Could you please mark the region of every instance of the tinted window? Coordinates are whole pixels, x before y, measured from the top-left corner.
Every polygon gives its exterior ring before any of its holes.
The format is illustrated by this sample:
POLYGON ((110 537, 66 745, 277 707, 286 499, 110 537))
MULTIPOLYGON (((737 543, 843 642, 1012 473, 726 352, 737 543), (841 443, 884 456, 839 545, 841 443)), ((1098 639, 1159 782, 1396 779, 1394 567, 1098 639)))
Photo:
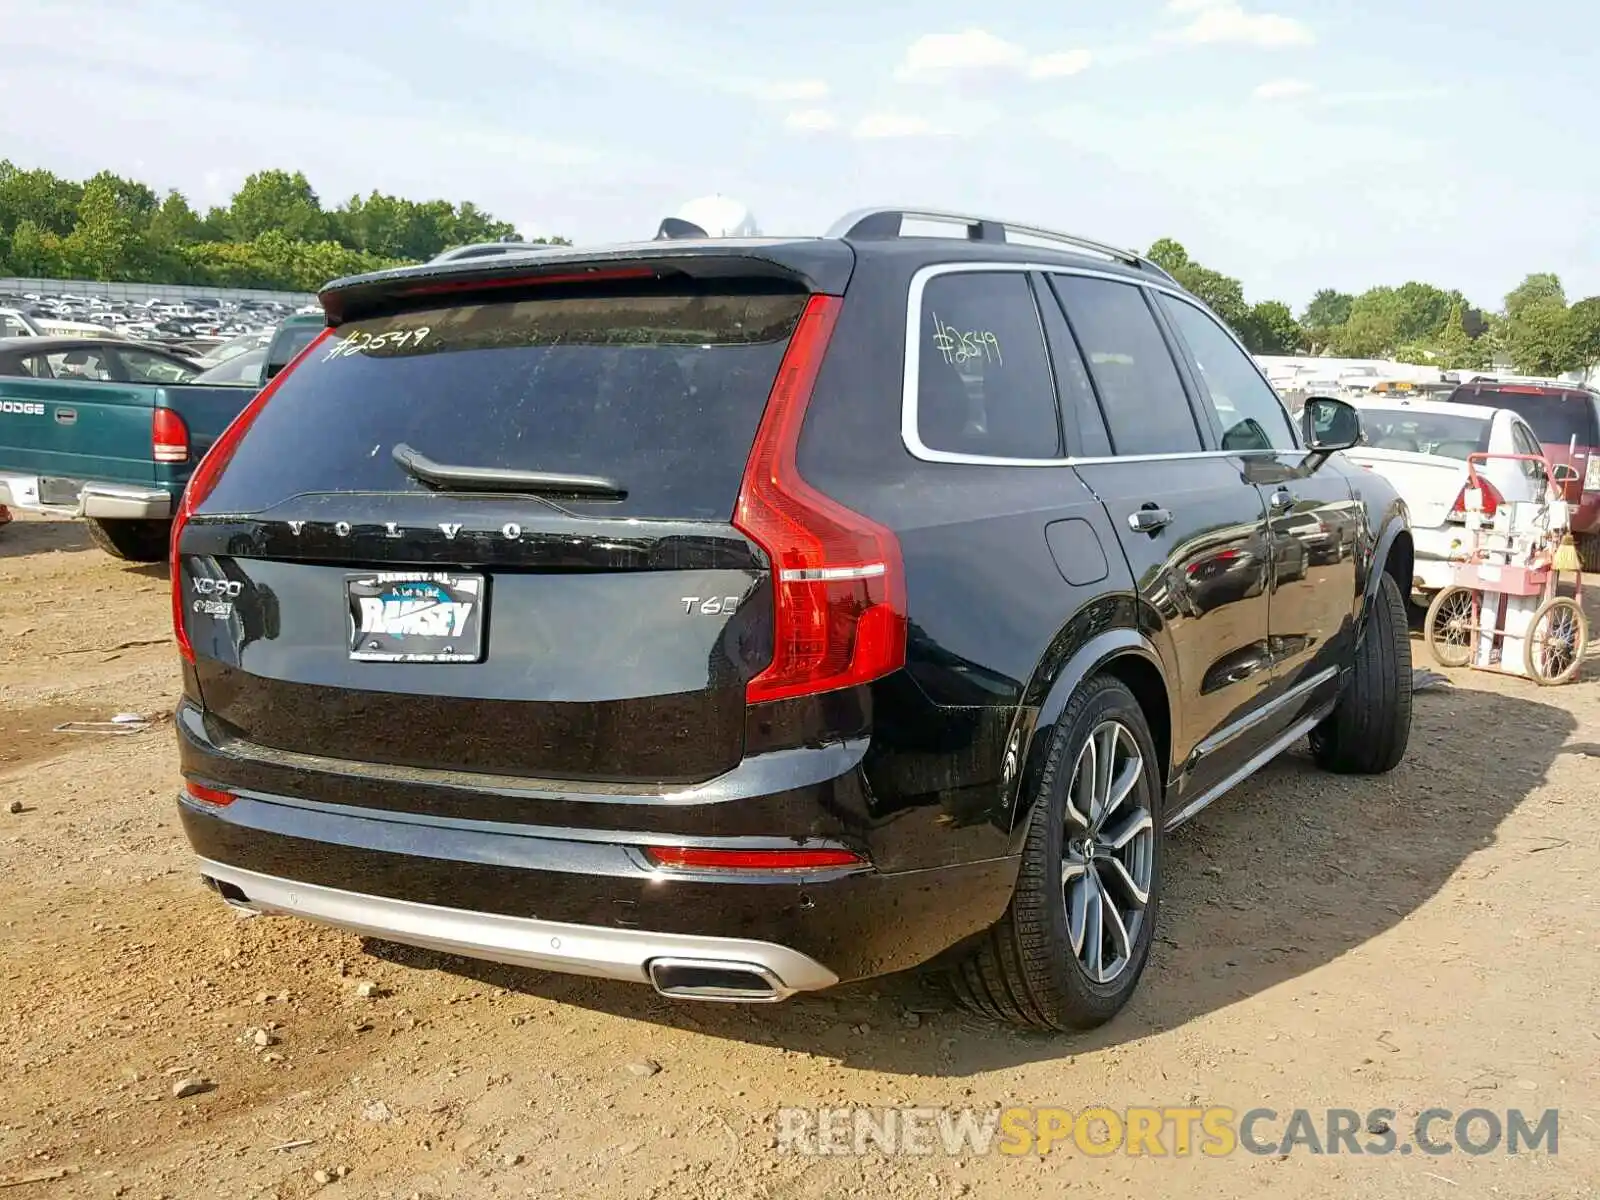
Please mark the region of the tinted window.
POLYGON ((1434 455, 1465 461, 1470 454, 1488 451, 1492 421, 1485 417, 1423 412, 1406 408, 1387 408, 1362 405, 1361 410, 1365 444, 1371 448, 1434 455))
POLYGON ((1059 305, 1047 289, 1040 297, 1041 313, 1053 365, 1068 450, 1073 455, 1101 457, 1111 454, 1110 441, 1081 349, 1066 322, 1059 305))
POLYGON ((1114 452, 1120 455, 1196 452, 1203 448, 1177 369, 1166 343, 1139 287, 1091 277, 1056 275, 1051 279, 1088 362, 1110 433, 1114 452))
POLYGON ((1461 387, 1450 396, 1452 401, 1511 409, 1523 417, 1543 443, 1567 447, 1576 438, 1577 447, 1600 446, 1600 432, 1596 428, 1595 399, 1587 393, 1571 392, 1532 392, 1470 387, 1461 387))
POLYGON ((1157 298, 1173 322, 1197 366, 1205 397, 1217 416, 1221 433, 1220 448, 1230 450, 1291 450, 1296 448, 1286 413, 1277 396, 1242 349, 1213 318, 1192 304, 1161 294, 1157 298))
POLYGON ((148 352, 130 349, 119 349, 117 353, 129 381, 138 383, 167 384, 183 383, 193 379, 198 372, 197 368, 148 352))
POLYGON ((994 457, 1048 459, 1062 456, 1054 392, 1039 316, 1026 275, 1019 272, 999 273, 952 273, 929 280, 922 297, 921 343, 918 349, 918 431, 923 444, 931 449, 994 457))
POLYGON ((393 445, 403 442, 439 463, 609 476, 629 490, 624 502, 594 502, 605 514, 727 519, 731 515, 750 448, 789 335, 805 301, 799 294, 660 294, 537 299, 435 309, 347 323, 309 355, 284 382, 250 429, 205 509, 249 513, 306 491, 421 490, 392 459, 393 445))

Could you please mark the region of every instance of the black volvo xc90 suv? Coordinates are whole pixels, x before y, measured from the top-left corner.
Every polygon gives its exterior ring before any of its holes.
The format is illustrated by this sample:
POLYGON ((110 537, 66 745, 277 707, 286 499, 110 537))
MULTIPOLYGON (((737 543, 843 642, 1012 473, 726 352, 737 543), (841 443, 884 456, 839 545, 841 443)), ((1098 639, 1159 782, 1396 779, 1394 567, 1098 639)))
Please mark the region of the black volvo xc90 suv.
POLYGON ((181 818, 209 883, 229 902, 487 959, 651 983, 668 996, 757 1002, 939 959, 965 1002, 993 1016, 1045 1028, 1086 1028, 1117 1012, 1147 963, 1163 886, 1162 837, 1303 736, 1332 771, 1386 772, 1405 752, 1412 685, 1402 596, 1413 574, 1405 511, 1388 484, 1333 454, 1360 438, 1356 411, 1336 400, 1311 400, 1298 429, 1235 336, 1147 259, 1077 237, 972 217, 885 209, 853 214, 822 239, 685 239, 437 263, 342 280, 322 292, 329 329, 255 399, 195 472, 172 537, 174 622, 184 661, 181 818))

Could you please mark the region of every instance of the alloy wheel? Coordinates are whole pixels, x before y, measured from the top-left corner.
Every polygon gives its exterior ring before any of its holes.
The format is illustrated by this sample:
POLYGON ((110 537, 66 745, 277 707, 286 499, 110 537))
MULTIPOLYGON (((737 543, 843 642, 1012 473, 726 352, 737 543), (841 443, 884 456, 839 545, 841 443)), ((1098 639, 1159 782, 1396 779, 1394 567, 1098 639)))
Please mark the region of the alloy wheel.
POLYGON ((1153 880, 1155 827, 1152 815, 1142 799, 1146 791, 1140 785, 1147 766, 1131 731, 1118 720, 1106 720, 1094 728, 1077 757, 1067 796, 1061 882, 1072 949, 1087 977, 1097 984, 1110 984, 1130 965, 1146 915, 1153 880))

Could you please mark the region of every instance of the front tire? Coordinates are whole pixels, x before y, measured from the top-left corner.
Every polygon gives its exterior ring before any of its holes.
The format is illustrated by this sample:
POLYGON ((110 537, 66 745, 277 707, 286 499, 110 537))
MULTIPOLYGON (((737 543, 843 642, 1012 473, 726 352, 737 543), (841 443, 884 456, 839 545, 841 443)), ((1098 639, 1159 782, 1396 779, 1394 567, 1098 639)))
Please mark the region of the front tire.
POLYGON ((147 563, 163 561, 167 558, 171 521, 150 519, 128 519, 106 520, 90 518, 86 520, 90 536, 95 545, 112 556, 131 562, 147 563))
POLYGON ((1090 1029, 1111 1019, 1129 1000, 1147 963, 1154 934, 1161 879, 1161 764, 1142 710, 1130 690, 1116 678, 1101 675, 1081 686, 1056 724, 1038 795, 1033 800, 1017 885, 1008 911, 954 971, 954 990, 965 1005, 989 1017, 1029 1028, 1062 1031, 1090 1029))
POLYGON ((1364 635, 1357 648, 1351 676, 1333 712, 1312 731, 1310 741, 1314 759, 1322 768, 1342 774, 1380 774, 1390 771, 1401 761, 1408 743, 1411 722, 1413 677, 1409 633, 1401 589, 1387 572, 1380 578, 1378 594, 1370 609, 1364 635))

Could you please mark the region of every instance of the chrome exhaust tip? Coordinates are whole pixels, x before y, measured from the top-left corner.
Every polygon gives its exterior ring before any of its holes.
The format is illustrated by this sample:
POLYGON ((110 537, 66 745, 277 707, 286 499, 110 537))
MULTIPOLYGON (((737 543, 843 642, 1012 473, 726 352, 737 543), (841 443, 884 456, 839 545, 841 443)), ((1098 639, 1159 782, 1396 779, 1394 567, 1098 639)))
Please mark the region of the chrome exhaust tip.
POLYGON ((757 964, 716 960, 673 958, 654 958, 647 965, 650 981, 658 993, 672 998, 735 1003, 769 1003, 786 999, 793 992, 771 970, 757 964))

